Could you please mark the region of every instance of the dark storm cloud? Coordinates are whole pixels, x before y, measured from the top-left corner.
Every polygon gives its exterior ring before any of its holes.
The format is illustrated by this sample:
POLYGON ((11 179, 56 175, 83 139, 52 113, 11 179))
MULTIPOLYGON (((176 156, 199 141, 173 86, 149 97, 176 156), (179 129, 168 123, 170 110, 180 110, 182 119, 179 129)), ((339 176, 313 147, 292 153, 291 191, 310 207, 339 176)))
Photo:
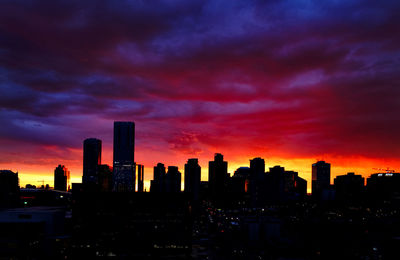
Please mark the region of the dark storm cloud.
MULTIPOLYGON (((0 16, 0 99, 1 123, 10 126, 0 131, 0 139, 22 139, 33 143, 78 146, 78 142, 72 140, 96 132, 88 125, 82 124, 82 118, 110 121, 115 120, 138 120, 152 126, 147 132, 162 137, 172 150, 198 154, 205 147, 230 145, 230 140, 250 147, 255 143, 268 143, 286 152, 295 150, 299 156, 321 153, 343 153, 373 156, 400 156, 400 151, 395 145, 398 138, 394 129, 398 129, 400 57, 399 15, 400 7, 397 1, 377 2, 373 1, 109 1, 1 1, 0 16), (47 127, 40 130, 33 124, 25 122, 39 122, 47 127), (383 145, 389 147, 388 152, 375 152, 383 145), (47 130, 52 131, 50 138, 45 138, 47 130), (71 138, 63 138, 67 133, 72 133, 71 138), (32 128, 30 136, 23 135, 32 128)), ((151 141, 152 136, 144 135, 144 143, 151 141)))

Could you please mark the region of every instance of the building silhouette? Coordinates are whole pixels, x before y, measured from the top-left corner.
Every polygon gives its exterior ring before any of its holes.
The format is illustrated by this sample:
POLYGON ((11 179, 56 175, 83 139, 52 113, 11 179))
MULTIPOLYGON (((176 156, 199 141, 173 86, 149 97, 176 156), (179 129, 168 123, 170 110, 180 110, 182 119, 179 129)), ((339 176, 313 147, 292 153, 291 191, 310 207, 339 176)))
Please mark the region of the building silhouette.
POLYGON ((134 122, 114 122, 114 131, 113 154, 113 191, 120 191, 122 192, 135 191, 135 168, 134 157, 135 135, 135 126, 134 122))
POLYGON ((68 191, 70 187, 70 171, 63 165, 59 165, 55 168, 54 173, 54 190, 64 191, 68 191))
POLYGON ((325 162, 326 161, 319 161, 316 163, 312 164, 312 195, 317 198, 322 196, 324 192, 325 193, 330 190, 330 186, 331 166, 330 164, 325 162))
POLYGON ((171 193, 176 193, 181 192, 181 174, 179 171, 177 166, 168 166, 168 171, 165 176, 165 191, 171 193))
POLYGON ((251 203, 252 206, 260 205, 264 204, 265 196, 266 196, 265 181, 265 160, 259 157, 255 158, 250 160, 250 170, 249 179, 248 192, 250 193, 251 203))
POLYGON ((343 201, 349 202, 353 202, 361 200, 362 196, 363 195, 365 186, 364 185, 365 179, 360 175, 355 175, 355 173, 351 172, 346 175, 337 176, 334 180, 335 193, 336 199, 343 201))
POLYGON ((210 194, 212 200, 221 200, 225 194, 227 181, 228 183, 229 176, 227 172, 228 164, 227 162, 223 160, 223 155, 219 153, 216 153, 214 157, 214 161, 210 161, 209 164, 209 196, 210 194))
POLYGON ((234 174, 231 179, 231 191, 235 193, 241 193, 248 192, 249 179, 250 173, 250 168, 248 167, 239 167, 234 173, 234 174))
POLYGON ((386 199, 390 200, 396 198, 396 199, 400 198, 400 173, 390 172, 384 173, 376 173, 371 175, 367 180, 367 186, 366 186, 369 197, 375 200, 379 200, 386 199))
POLYGON ((14 173, 13 171, 9 170, 0 170, 0 207, 13 207, 18 205, 19 201, 19 194, 20 190, 19 183, 18 172, 14 173))
POLYGON ((144 192, 144 165, 138 164, 137 167, 138 184, 138 192, 144 192))
POLYGON ((274 166, 267 172, 265 181, 266 185, 264 187, 267 193, 266 196, 267 200, 272 202, 294 200, 303 199, 307 193, 307 181, 298 176, 298 173, 293 171, 286 171, 284 167, 278 166, 274 166))
POLYGON ((200 187, 201 179, 201 168, 196 157, 192 159, 189 159, 185 165, 185 172, 184 191, 191 194, 194 200, 198 200, 199 198, 200 187))
POLYGON ((264 178, 265 172, 265 160, 259 157, 255 158, 250 160, 250 179, 255 179, 255 180, 264 178))
POLYGON ((98 183, 100 191, 111 191, 112 189, 112 169, 109 165, 105 164, 102 164, 98 166, 98 183))
POLYGON ((151 192, 164 192, 165 190, 165 181, 166 169, 164 165, 165 164, 159 163, 153 169, 153 180, 151 180, 150 191, 151 192))
POLYGON ((98 184, 99 180, 98 171, 98 167, 101 163, 101 156, 102 144, 101 140, 94 138, 89 138, 84 140, 83 145, 83 171, 82 184, 98 184))

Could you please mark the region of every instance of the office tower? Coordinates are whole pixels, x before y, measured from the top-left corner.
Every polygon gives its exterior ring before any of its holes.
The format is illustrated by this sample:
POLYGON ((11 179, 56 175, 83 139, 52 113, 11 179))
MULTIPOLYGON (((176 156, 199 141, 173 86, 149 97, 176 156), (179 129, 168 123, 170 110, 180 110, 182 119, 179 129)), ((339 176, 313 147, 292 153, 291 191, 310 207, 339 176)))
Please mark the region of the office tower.
POLYGON ((168 166, 168 171, 165 176, 165 191, 168 192, 176 193, 181 191, 181 174, 176 166, 168 166))
POLYGON ((184 191, 188 193, 191 193, 194 200, 198 200, 199 198, 200 187, 201 177, 201 168, 199 164, 198 163, 198 159, 192 158, 194 159, 189 159, 187 163, 185 165, 185 174, 184 191))
POLYGON ((137 165, 138 181, 138 192, 143 192, 144 190, 144 166, 139 164, 137 165))
POLYGON ((231 179, 231 191, 235 193, 243 193, 248 191, 249 181, 250 172, 250 168, 248 167, 239 167, 234 173, 234 174, 231 179))
POLYGON ((109 165, 103 164, 98 166, 98 182, 100 190, 101 191, 111 191, 112 189, 112 169, 109 165))
POLYGON ((265 172, 265 162, 263 158, 258 157, 251 160, 250 161, 250 179, 255 179, 255 180, 264 178, 265 172))
POLYGON ((59 165, 55 168, 54 173, 54 190, 64 191, 68 191, 70 187, 69 188, 70 177, 70 173, 68 169, 63 165, 59 165))
POLYGON ((304 198, 306 196, 307 188, 307 181, 298 176, 298 173, 293 171, 286 171, 284 167, 278 166, 274 166, 266 173, 265 184, 264 188, 266 192, 265 197, 267 201, 274 201, 272 202, 281 201, 296 200, 304 198))
POLYGON ((113 191, 130 192, 135 191, 135 165, 134 160, 135 130, 135 126, 134 122, 114 122, 114 132, 113 155, 113 191))
POLYGON ((19 190, 20 192, 19 183, 18 172, 16 173, 10 170, 0 170, 0 207, 10 207, 17 206, 19 201, 19 190))
POLYGON ((295 181, 295 186, 294 190, 297 194, 300 200, 306 198, 307 194, 307 181, 304 179, 298 176, 297 172, 296 174, 295 181))
POLYGON ((89 138, 84 140, 83 145, 83 171, 82 184, 98 184, 98 167, 101 163, 101 154, 102 144, 101 140, 94 138, 89 138))
POLYGON ((343 201, 345 200, 349 202, 352 202, 356 200, 360 200, 363 192, 364 190, 364 185, 365 179, 360 175, 355 175, 355 173, 351 172, 346 175, 337 176, 334 180, 334 185, 336 193, 336 198, 343 201))
POLYGON ((265 197, 264 181, 265 177, 265 163, 264 159, 263 159, 259 157, 250 160, 250 173, 248 183, 248 191, 250 195, 252 205, 255 206, 259 204, 261 204, 257 201, 265 197))
POLYGON ((164 165, 165 164, 159 163, 154 168, 153 176, 153 180, 151 181, 150 192, 163 192, 165 187, 165 181, 166 169, 164 165))
POLYGON ((223 161, 223 155, 218 153, 216 153, 214 157, 214 161, 210 161, 209 164, 209 187, 211 199, 215 200, 219 200, 222 199, 226 189, 226 185, 229 177, 227 171, 228 166, 227 162, 223 161))
POLYGON ((391 200, 393 199, 398 200, 400 192, 400 174, 392 171, 388 171, 384 173, 376 173, 371 175, 367 180, 367 185, 366 187, 368 195, 369 200, 391 200))
POLYGON ((328 191, 330 188, 330 172, 331 166, 330 164, 325 162, 326 161, 319 161, 316 163, 312 164, 312 195, 317 197, 321 196, 324 191, 328 191))

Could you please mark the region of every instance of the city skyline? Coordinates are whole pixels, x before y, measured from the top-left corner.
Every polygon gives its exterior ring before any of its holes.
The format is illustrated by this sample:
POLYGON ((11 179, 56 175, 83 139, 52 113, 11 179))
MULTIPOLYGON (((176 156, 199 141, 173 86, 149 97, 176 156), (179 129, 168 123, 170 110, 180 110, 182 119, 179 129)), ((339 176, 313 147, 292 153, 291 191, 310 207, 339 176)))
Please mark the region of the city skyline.
MULTIPOLYGON (((133 180, 129 180, 124 186, 123 190, 132 189, 131 191, 150 191, 151 181, 156 179, 152 170, 152 175, 139 177, 139 173, 144 174, 144 165, 140 164, 134 160, 135 148, 135 122, 128 122, 114 121, 113 138, 114 145, 113 150, 113 157, 114 169, 116 169, 115 164, 124 164, 125 167, 133 168, 121 173, 126 176, 131 170, 133 174, 133 180), (137 178, 142 180, 142 188, 140 188, 136 180, 137 178)), ((110 166, 101 162, 102 146, 101 148, 102 140, 93 137, 83 140, 83 158, 82 162, 83 166, 83 170, 81 180, 84 180, 85 176, 96 176, 90 181, 86 181, 87 183, 92 182, 98 184, 98 167, 103 166, 110 166), (92 174, 85 173, 85 166, 90 160, 92 174)), ((314 180, 321 178, 322 183, 325 183, 325 189, 332 185, 337 176, 344 177, 355 172, 348 172, 344 174, 331 175, 331 163, 320 160, 318 160, 311 164, 311 171, 310 182, 306 177, 307 187, 307 193, 314 193, 314 180), (321 176, 317 175, 317 165, 328 165, 328 173, 323 172, 321 176)), ((229 162, 224 161, 224 155, 220 153, 215 153, 213 161, 209 160, 209 165, 214 164, 215 160, 227 165, 221 167, 221 173, 227 172, 228 176, 232 177, 234 172, 242 168, 257 169, 258 175, 267 173, 266 166, 264 158, 259 157, 249 158, 249 165, 242 165, 233 171, 229 171, 229 162), (226 167, 226 170, 222 169, 226 167)), ((179 172, 179 182, 181 185, 181 191, 185 191, 185 182, 187 169, 186 168, 189 162, 194 163, 200 166, 201 181, 205 181, 209 182, 209 178, 204 179, 205 174, 210 175, 215 175, 214 169, 210 172, 208 167, 204 167, 208 173, 201 172, 201 165, 198 164, 198 158, 188 158, 183 169, 173 164, 165 166, 167 168, 179 172)), ((363 179, 371 177, 379 172, 396 172, 394 170, 379 168, 372 168, 376 171, 363 179)), ((117 191, 115 182, 118 178, 112 177, 113 183, 111 186, 114 191, 117 191)), ((284 165, 274 165, 270 169, 284 169, 284 165)), ((226 181, 226 177, 220 176, 220 182, 219 186, 226 181)), ((65 168, 68 173, 68 183, 70 183, 69 170, 65 168)), ((27 184, 34 185, 36 184, 25 182, 21 187, 27 184)), ((114 170, 111 176, 115 176, 116 171, 114 170)), ((57 169, 61 167, 66 167, 63 165, 58 165, 57 169)), ((161 162, 159 161, 154 167, 158 166, 161 162)), ((54 180, 54 188, 56 188, 55 179, 54 180)), ((40 180, 43 184, 45 180, 40 180)), ((289 172, 298 172, 292 170, 289 172)), ((73 183, 82 183, 78 181, 73 183)), ((302 177, 300 173, 299 177, 302 177)))
POLYGON ((102 2, 40 1, 30 2, 5 0, 0 9, 0 124, 0 168, 18 171, 22 186, 28 183, 36 185, 43 180, 52 184, 54 167, 64 165, 71 171, 71 182, 80 182, 82 177, 82 141, 88 138, 102 139, 102 162, 112 166, 112 121, 133 121, 137 123, 135 160, 144 165, 145 185, 148 190, 153 168, 158 162, 183 168, 188 158, 198 158, 202 171, 202 179, 207 181, 208 163, 217 152, 223 154, 231 174, 241 166, 248 166, 250 158, 263 157, 267 168, 279 165, 296 172, 311 185, 311 165, 320 159, 331 163, 331 184, 335 176, 353 172, 366 177, 383 169, 400 170, 399 110, 400 40, 398 34, 400 6, 397 1, 374 2, 342 1, 160 1, 156 3, 126 1, 119 3, 102 2))

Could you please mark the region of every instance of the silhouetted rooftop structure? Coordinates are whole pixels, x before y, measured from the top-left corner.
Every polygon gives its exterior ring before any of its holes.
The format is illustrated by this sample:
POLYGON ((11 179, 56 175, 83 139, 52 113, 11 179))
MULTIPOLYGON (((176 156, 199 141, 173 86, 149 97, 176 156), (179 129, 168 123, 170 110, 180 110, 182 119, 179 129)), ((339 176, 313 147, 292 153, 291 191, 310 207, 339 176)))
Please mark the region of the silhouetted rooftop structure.
POLYGON ((83 145, 83 170, 82 183, 86 184, 90 184, 97 185, 99 181, 98 170, 98 166, 101 165, 101 158, 102 144, 101 140, 94 138, 89 138, 84 140, 83 145))
POLYGON ((57 190, 62 191, 66 191, 70 189, 70 171, 63 165, 59 165, 55 168, 54 173, 54 189, 57 190))
POLYGON ((0 170, 0 208, 3 207, 13 207, 18 205, 19 203, 19 183, 18 172, 14 173, 13 171, 9 170, 0 170))

